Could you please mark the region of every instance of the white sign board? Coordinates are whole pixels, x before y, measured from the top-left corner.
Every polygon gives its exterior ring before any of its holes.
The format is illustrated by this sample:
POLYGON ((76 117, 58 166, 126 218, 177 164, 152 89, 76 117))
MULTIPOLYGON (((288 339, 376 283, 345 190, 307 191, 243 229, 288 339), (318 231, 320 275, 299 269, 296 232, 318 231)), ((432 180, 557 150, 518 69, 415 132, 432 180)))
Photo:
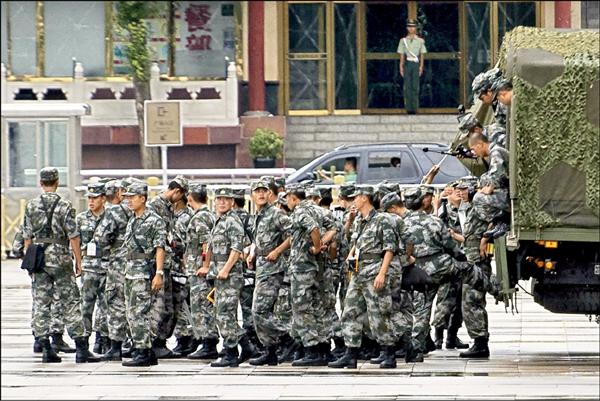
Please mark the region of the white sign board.
POLYGON ((148 100, 144 102, 144 134, 145 146, 151 147, 162 146, 183 146, 183 132, 181 110, 181 105, 179 101, 154 101, 148 100))

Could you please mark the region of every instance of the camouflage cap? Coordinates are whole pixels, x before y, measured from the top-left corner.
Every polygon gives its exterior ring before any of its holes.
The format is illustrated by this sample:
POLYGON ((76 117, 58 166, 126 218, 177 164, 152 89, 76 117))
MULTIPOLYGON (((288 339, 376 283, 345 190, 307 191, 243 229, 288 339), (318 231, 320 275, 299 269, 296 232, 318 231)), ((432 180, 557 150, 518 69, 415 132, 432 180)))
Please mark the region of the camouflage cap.
POLYGON ((324 187, 318 189, 320 196, 320 198, 332 198, 332 190, 333 189, 324 187))
POLYGON ((368 186, 364 185, 366 186, 356 186, 355 191, 351 196, 351 197, 355 197, 359 195, 365 195, 374 196, 375 192, 374 188, 372 186, 368 186))
POLYGON ((422 200, 422 199, 424 195, 420 188, 418 187, 412 187, 414 188, 409 188, 404 191, 404 197, 405 201, 409 201, 407 200, 413 201, 418 200, 422 200))
POLYGON ((492 85, 497 81, 501 79, 503 79, 502 72, 499 68, 494 68, 485 72, 485 74, 489 82, 491 89, 491 85, 492 85))
POLYGON ((93 183, 89 183, 87 186, 87 191, 84 196, 89 198, 92 197, 98 197, 106 194, 105 188, 105 184, 101 182, 97 182, 93 183))
POLYGON ((448 183, 447 183, 446 187, 456 188, 459 183, 459 180, 456 180, 452 181, 448 183))
POLYGON ((228 198, 234 198, 234 196, 233 192, 231 188, 221 187, 223 188, 219 188, 214 191, 215 198, 221 197, 228 198))
POLYGON ((280 204, 286 205, 287 203, 287 194, 284 192, 280 192, 278 195, 277 202, 280 204))
POLYGON ((196 183, 194 184, 190 184, 189 189, 189 193, 194 194, 199 194, 203 192, 207 193, 207 188, 206 184, 202 184, 196 183))
POLYGON ((111 196, 116 194, 118 190, 118 189, 123 188, 123 185, 121 180, 116 180, 114 179, 107 182, 106 181, 105 188, 105 193, 107 196, 111 196))
POLYGON ((321 194, 319 188, 312 186, 306 190, 306 196, 309 197, 321 197, 321 194))
POLYGON ((428 185, 422 185, 419 187, 423 195, 433 195, 435 192, 435 187, 428 185))
POLYGON ((491 87, 491 83, 488 76, 486 72, 482 72, 475 77, 472 83, 472 91, 475 98, 478 98, 483 91, 488 91, 491 87))
POLYGON ((469 133, 472 130, 477 126, 481 124, 480 123, 476 117, 471 113, 467 113, 462 115, 458 116, 459 125, 458 128, 461 132, 465 133, 469 133))
POLYGON ((465 189, 471 187, 476 187, 478 183, 478 178, 474 176, 466 176, 461 178, 460 177, 458 185, 456 187, 459 189, 465 189))
POLYGON ((233 197, 237 199, 245 199, 245 189, 232 189, 233 197))
POLYGON ((353 197, 353 193, 355 192, 356 188, 355 184, 347 183, 349 184, 344 184, 340 186, 339 192, 339 196, 342 198, 349 198, 353 197))
POLYGON ((189 186, 188 181, 185 177, 181 175, 177 175, 172 181, 171 179, 171 183, 174 182, 178 185, 183 189, 184 193, 187 193, 189 189, 189 186))
POLYGON ((495 81, 492 85, 491 90, 496 93, 501 89, 506 87, 509 88, 511 87, 511 81, 505 78, 500 78, 495 81))
POLYGON ((126 191, 124 194, 124 196, 142 195, 147 196, 148 194, 148 185, 142 182, 133 182, 128 186, 126 191))
POLYGON ((392 183, 385 181, 386 182, 381 182, 377 187, 377 192, 382 196, 393 192, 396 193, 398 192, 400 188, 398 183, 392 183))
POLYGON ((397 205, 402 203, 400 196, 395 192, 389 192, 391 193, 387 193, 381 200, 380 203, 382 210, 386 210, 392 206, 397 205))
POLYGON ((59 179, 59 173, 56 167, 45 167, 41 169, 40 174, 40 180, 43 181, 54 181, 59 179))
POLYGON ((260 188, 269 189, 270 189, 269 182, 266 180, 264 179, 260 179, 257 181, 252 182, 251 187, 251 191, 254 191, 260 188))
POLYGON ((264 175, 259 177, 259 181, 266 181, 270 186, 270 184, 275 182, 275 177, 270 175, 264 175))
POLYGON ((143 183, 143 181, 138 179, 134 177, 127 177, 123 179, 122 180, 122 187, 125 188, 126 188, 133 183, 143 183))
POLYGON ((286 179, 283 177, 279 177, 275 178, 275 183, 278 188, 284 188, 286 184, 286 179))

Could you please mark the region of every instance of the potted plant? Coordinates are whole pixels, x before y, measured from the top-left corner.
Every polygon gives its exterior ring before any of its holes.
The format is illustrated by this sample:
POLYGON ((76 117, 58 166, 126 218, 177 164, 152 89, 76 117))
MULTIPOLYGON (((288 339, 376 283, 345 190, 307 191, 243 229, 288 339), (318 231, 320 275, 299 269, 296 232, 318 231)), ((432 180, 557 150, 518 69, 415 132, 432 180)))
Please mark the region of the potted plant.
POLYGON ((284 143, 282 138, 273 130, 269 128, 257 128, 249 143, 249 151, 250 155, 253 159, 255 168, 271 168, 275 167, 275 160, 283 156, 283 147, 284 143))

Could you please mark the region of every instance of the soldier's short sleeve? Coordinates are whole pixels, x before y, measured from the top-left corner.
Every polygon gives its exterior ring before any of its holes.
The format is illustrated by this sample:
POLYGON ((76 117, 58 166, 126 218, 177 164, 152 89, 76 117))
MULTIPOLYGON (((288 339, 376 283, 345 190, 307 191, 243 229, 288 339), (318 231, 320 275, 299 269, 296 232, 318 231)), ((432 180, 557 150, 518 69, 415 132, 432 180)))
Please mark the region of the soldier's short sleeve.
POLYGON ((161 248, 165 249, 167 240, 167 232, 166 225, 163 219, 158 217, 153 221, 154 231, 154 235, 152 239, 152 247, 153 249, 157 248, 161 248))
POLYGON ((297 217, 297 224, 302 227, 305 228, 308 233, 310 233, 315 229, 319 229, 319 225, 318 224, 308 213, 302 212, 297 217))
POLYGON ((245 235, 244 229, 242 224, 240 220, 236 218, 228 219, 228 226, 226 232, 230 239, 230 245, 231 249, 237 251, 241 253, 243 252, 245 235))
POLYGON ((201 217, 195 220, 195 225, 194 229, 197 235, 198 240, 200 244, 203 244, 209 242, 211 232, 213 224, 212 220, 208 214, 203 214, 201 217))
POLYGON ((380 225, 382 245, 383 251, 390 251, 395 253, 397 249, 397 244, 398 240, 393 226, 390 219, 386 216, 382 216, 379 220, 379 225, 380 225))
POLYGON ((80 236, 76 219, 76 211, 69 202, 66 206, 66 215, 64 221, 64 230, 70 240, 77 237, 80 236))
POLYGON ((25 240, 29 240, 33 238, 33 228, 31 222, 31 201, 29 201, 26 207, 24 215, 23 227, 22 231, 23 239, 25 240))
POLYGON ((324 213, 323 220, 323 227, 324 227, 326 231, 336 230, 337 232, 337 227, 335 223, 335 219, 331 213, 324 213))
POLYGON ((282 212, 278 212, 277 214, 276 223, 279 230, 284 233, 284 238, 291 236, 292 228, 292 222, 289 216, 282 212))
POLYGON ((108 246, 115 236, 114 237, 114 232, 116 229, 116 221, 113 214, 114 213, 112 208, 108 208, 106 211, 104 216, 99 223, 95 231, 94 236, 94 242, 98 244, 100 247, 104 247, 108 246))

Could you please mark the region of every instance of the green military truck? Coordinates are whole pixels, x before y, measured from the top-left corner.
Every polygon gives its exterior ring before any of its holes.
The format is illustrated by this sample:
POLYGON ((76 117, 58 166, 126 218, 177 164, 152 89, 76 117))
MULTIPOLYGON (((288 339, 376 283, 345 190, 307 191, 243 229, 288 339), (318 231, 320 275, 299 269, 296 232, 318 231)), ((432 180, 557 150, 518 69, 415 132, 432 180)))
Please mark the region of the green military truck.
POLYGON ((600 262, 599 175, 600 165, 599 99, 600 89, 599 61, 600 37, 598 31, 552 31, 535 28, 518 27, 505 36, 501 50, 499 66, 513 84, 513 99, 507 120, 508 146, 510 153, 510 199, 512 210, 511 230, 507 235, 495 241, 494 248, 497 272, 505 295, 514 292, 518 281, 532 279, 532 291, 535 301, 551 312, 596 315, 600 315, 600 262))

